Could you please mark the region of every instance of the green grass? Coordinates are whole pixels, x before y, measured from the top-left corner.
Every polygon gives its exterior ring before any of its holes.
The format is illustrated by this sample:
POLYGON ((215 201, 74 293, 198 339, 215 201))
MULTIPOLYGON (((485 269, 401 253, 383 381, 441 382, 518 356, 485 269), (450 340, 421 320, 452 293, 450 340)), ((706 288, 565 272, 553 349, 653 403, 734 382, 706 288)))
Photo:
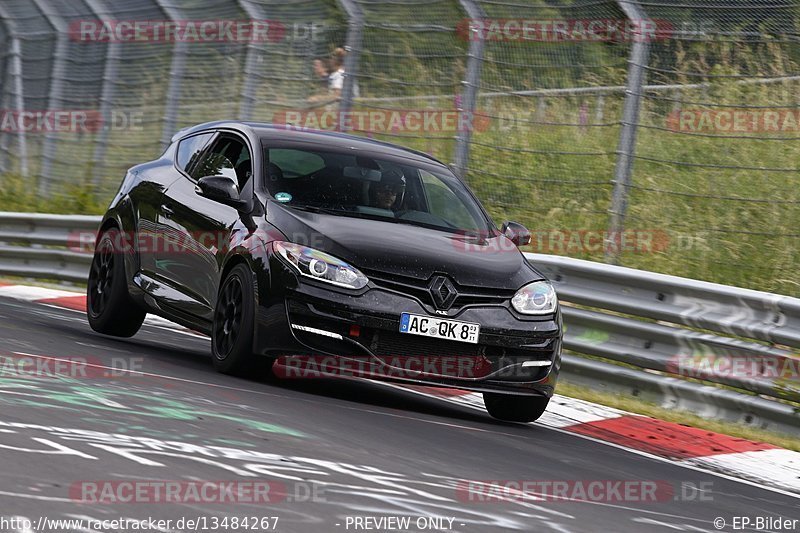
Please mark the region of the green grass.
POLYGON ((35 186, 32 186, 31 182, 18 175, 10 174, 0 175, 0 211, 37 212, 67 214, 102 214, 105 210, 109 199, 100 198, 87 185, 79 183, 70 185, 53 194, 45 196, 39 195, 35 186))

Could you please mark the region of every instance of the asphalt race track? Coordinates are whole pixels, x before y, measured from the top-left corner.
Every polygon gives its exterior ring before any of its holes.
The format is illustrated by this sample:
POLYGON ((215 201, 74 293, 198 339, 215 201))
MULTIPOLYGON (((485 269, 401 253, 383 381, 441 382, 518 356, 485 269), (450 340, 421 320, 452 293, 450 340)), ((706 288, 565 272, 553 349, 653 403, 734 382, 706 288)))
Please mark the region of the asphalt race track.
MULTIPOLYGON (((714 518, 723 517, 729 532, 732 516, 798 517, 798 498, 697 471, 540 426, 501 423, 480 412, 379 384, 348 379, 304 380, 239 379, 215 373, 209 360, 208 339, 146 324, 132 339, 113 339, 92 332, 80 312, 0 298, 0 354, 42 361, 45 369, 63 359, 86 358, 90 363, 84 375, 22 376, 4 371, 0 376, 0 508, 5 516, 57 519, 112 520, 121 518, 174 520, 163 532, 203 529, 174 526, 177 521, 205 517, 206 531, 227 517, 269 519, 251 530, 291 532, 382 531, 602 531, 715 531, 714 518), (674 487, 674 494, 654 501, 480 501, 464 492, 465 480, 567 480, 575 483, 596 480, 653 481, 674 487), (120 503, 122 483, 159 481, 259 484, 262 497, 217 503, 207 499, 170 503, 144 494, 120 503), (409 517, 408 529, 376 528, 377 522, 356 522, 355 517, 409 517), (101 503, 90 499, 104 493, 101 503)), ((245 530, 228 521, 226 531, 245 530)), ((87 526, 60 530, 93 531, 87 526)))

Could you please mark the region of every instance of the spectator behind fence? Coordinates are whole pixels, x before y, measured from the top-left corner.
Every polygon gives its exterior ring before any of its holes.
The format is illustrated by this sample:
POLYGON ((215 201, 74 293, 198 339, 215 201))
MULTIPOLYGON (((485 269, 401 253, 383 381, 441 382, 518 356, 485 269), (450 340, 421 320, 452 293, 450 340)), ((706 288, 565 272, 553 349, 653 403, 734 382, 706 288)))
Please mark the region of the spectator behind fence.
POLYGON ((325 104, 333 102, 328 89, 330 73, 327 60, 318 58, 313 60, 312 67, 312 73, 311 77, 312 85, 311 93, 308 99, 309 107, 317 107, 320 103, 325 104))
MULTIPOLYGON (((344 60, 347 52, 342 47, 338 47, 333 51, 332 58, 332 70, 328 78, 328 87, 330 94, 336 98, 340 98, 344 83, 345 73, 344 64, 344 60)), ((354 80, 353 87, 353 97, 359 97, 359 89, 357 84, 354 80)))
POLYGON ((313 78, 315 82, 315 85, 318 85, 324 88, 327 88, 328 80, 330 73, 325 59, 315 59, 312 66, 313 70, 313 78))

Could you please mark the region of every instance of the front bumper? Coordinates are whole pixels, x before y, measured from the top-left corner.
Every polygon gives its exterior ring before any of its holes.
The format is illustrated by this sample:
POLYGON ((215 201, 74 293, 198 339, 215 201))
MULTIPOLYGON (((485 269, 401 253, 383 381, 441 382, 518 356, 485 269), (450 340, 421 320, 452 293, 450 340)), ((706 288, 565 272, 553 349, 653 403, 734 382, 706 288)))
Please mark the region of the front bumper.
POLYGON ((448 313, 446 318, 482 324, 477 345, 399 333, 400 316, 402 312, 434 316, 433 309, 419 298, 371 282, 362 291, 354 292, 299 277, 282 261, 271 254, 269 273, 269 289, 262 292, 257 313, 254 352, 263 355, 282 358, 278 363, 291 365, 287 377, 317 377, 323 375, 355 375, 390 381, 448 387, 477 391, 544 396, 552 396, 560 368, 562 328, 560 312, 550 317, 526 317, 519 315, 507 304, 472 304, 448 313), (310 356, 314 358, 310 368, 308 358, 293 358, 284 356, 310 356))

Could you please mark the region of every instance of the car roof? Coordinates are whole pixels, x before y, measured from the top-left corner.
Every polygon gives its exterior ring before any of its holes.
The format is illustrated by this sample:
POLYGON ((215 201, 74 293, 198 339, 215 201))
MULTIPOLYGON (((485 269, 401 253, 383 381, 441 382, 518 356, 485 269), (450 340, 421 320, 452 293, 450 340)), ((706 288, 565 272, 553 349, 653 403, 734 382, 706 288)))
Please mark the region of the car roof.
POLYGON ((227 121, 216 121, 200 124, 182 129, 172 137, 172 143, 187 135, 208 129, 227 128, 249 133, 260 139, 273 139, 290 142, 324 144, 332 148, 349 149, 353 148, 368 151, 379 151, 386 154, 436 164, 447 167, 447 165, 426 153, 394 144, 335 131, 294 129, 290 126, 255 122, 227 121))

